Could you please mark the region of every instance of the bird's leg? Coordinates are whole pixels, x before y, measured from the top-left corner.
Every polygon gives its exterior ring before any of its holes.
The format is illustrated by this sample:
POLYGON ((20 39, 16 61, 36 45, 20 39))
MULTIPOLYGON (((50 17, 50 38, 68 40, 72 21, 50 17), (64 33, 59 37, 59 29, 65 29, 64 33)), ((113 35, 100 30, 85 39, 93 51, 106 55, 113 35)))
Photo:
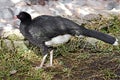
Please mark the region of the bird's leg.
POLYGON ((48 54, 46 54, 45 56, 44 54, 42 61, 40 65, 41 69, 43 66, 45 61, 48 54))
POLYGON ((45 54, 42 59, 42 61, 40 65, 41 66, 37 66, 36 69, 39 69, 43 67, 45 61, 48 54, 45 54))
POLYGON ((50 53, 50 66, 52 66, 53 60, 53 50, 51 50, 50 53))

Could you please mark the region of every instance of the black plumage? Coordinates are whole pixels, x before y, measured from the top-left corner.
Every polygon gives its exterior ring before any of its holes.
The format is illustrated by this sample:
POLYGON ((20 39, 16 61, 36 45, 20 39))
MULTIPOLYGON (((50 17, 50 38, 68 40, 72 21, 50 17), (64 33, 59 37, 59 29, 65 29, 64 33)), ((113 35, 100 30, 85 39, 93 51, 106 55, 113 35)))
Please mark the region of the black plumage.
MULTIPOLYGON (((92 37, 96 38, 110 44, 116 45, 118 44, 116 38, 113 37, 109 35, 93 30, 86 29, 85 27, 81 26, 70 20, 65 18, 63 18, 59 16, 51 16, 45 15, 39 16, 33 19, 31 18, 30 14, 29 14, 26 12, 20 12, 17 16, 17 18, 21 20, 20 27, 20 31, 26 39, 27 39, 33 44, 40 48, 42 51, 43 56, 44 54, 43 60, 41 64, 38 68, 42 67, 44 63, 45 59, 46 58, 48 53, 51 49, 52 45, 49 45, 53 43, 50 43, 48 46, 49 41, 50 42, 52 42, 55 44, 59 44, 59 41, 63 41, 61 43, 67 42, 70 38, 72 36, 79 35, 77 36, 81 35, 85 36, 92 37), (63 39, 65 38, 66 40, 64 41, 60 40, 61 38, 63 39), (56 43, 54 43, 55 42, 53 41, 58 42, 56 43), (56 39, 54 38, 57 37, 56 39), (51 39, 52 41, 50 41, 51 39), (59 36, 61 37, 58 37, 59 36), (55 40, 52 40, 53 39, 55 40), (58 41, 55 41, 56 40, 58 41)), ((51 51, 51 58, 52 60, 52 55, 53 51, 51 51)), ((50 64, 52 67, 52 61, 51 59, 50 64)))

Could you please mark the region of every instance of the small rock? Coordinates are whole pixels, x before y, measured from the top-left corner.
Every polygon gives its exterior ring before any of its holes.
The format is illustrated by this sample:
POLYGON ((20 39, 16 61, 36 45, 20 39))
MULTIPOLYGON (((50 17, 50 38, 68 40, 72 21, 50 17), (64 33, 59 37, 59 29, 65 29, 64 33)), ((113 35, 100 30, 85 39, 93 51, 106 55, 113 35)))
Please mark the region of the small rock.
POLYGON ((114 1, 112 1, 108 2, 108 4, 106 6, 107 11, 108 10, 112 10, 112 9, 117 7, 118 5, 118 3, 114 1))
POLYGON ((84 20, 91 20, 96 19, 100 19, 100 16, 97 14, 89 14, 83 17, 84 20))
POLYGON ((9 50, 14 50, 14 49, 22 51, 27 50, 28 50, 27 45, 28 47, 29 43, 28 41, 15 41, 6 39, 2 39, 4 40, 0 41, 0 48, 7 48, 9 50))
POLYGON ((0 30, 3 29, 4 26, 6 26, 6 24, 1 22, 0 25, 0 30))
POLYGON ((12 0, 0 0, 0 8, 8 8, 14 6, 14 4, 10 1, 12 0))
POLYGON ((18 70, 13 70, 11 71, 10 72, 11 76, 12 75, 16 73, 17 71, 18 70))
POLYGON ((96 45, 96 41, 97 42, 100 40, 93 38, 89 37, 85 39, 87 40, 86 41, 93 45, 96 45))
POLYGON ((5 9, 0 9, 0 19, 13 19, 13 11, 9 8, 3 8, 5 9))
POLYGON ((32 5, 38 4, 38 0, 24 0, 27 4, 32 5))
POLYGON ((19 29, 16 29, 6 30, 5 29, 3 30, 1 35, 3 35, 0 37, 4 38, 8 38, 12 40, 23 40, 24 38, 24 36, 20 33, 19 29))
POLYGON ((15 4, 20 2, 22 0, 11 0, 11 2, 15 4))

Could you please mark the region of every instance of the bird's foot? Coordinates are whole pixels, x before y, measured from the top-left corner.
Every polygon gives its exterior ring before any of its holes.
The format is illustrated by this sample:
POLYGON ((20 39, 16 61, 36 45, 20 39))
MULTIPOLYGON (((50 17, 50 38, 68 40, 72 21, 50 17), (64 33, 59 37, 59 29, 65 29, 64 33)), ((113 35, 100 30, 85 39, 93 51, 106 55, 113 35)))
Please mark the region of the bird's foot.
POLYGON ((50 64, 46 64, 45 67, 41 66, 36 66, 35 69, 36 70, 40 69, 45 68, 53 67, 54 66, 50 64))
POLYGON ((46 67, 52 67, 54 65, 50 64, 46 64, 46 67))
POLYGON ((36 70, 41 69, 43 67, 36 66, 35 69, 36 70))

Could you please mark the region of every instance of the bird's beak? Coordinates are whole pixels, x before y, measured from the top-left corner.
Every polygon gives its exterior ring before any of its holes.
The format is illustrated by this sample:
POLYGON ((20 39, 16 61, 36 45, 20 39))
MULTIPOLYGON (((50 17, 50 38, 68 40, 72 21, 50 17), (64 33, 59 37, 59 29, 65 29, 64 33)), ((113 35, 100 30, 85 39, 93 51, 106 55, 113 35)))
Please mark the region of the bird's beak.
POLYGON ((14 15, 14 19, 18 19, 17 14, 15 17, 14 15))

